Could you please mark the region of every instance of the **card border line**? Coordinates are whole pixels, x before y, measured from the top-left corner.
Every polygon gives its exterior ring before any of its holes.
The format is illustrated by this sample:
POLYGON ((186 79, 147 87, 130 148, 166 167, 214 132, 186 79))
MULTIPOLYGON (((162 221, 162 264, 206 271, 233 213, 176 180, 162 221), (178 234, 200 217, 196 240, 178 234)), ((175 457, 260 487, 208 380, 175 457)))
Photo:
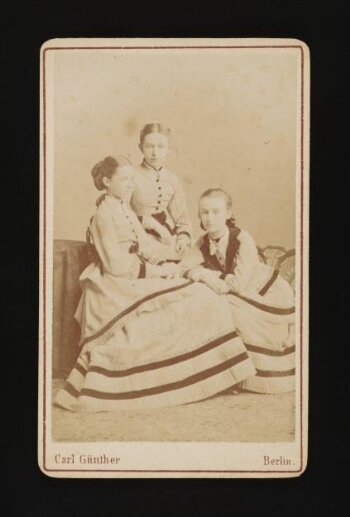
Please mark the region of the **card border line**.
POLYGON ((240 474, 244 473, 251 474, 295 474, 303 472, 303 292, 304 288, 303 281, 303 260, 304 244, 303 240, 304 226, 304 73, 304 50, 302 45, 232 45, 188 46, 184 45, 178 46, 168 46, 159 45, 155 46, 85 46, 47 47, 43 49, 42 66, 42 92, 43 122, 42 126, 43 134, 43 189, 44 193, 43 206, 43 256, 42 260, 43 268, 43 358, 44 365, 43 372, 43 450, 43 469, 47 472, 74 472, 127 473, 207 473, 228 474, 235 473, 240 474), (47 142, 46 135, 46 53, 50 51, 67 50, 147 50, 212 49, 253 49, 273 48, 293 48, 301 50, 301 84, 300 109, 301 113, 300 156, 301 177, 300 186, 300 307, 300 468, 296 470, 186 470, 175 469, 171 470, 164 469, 159 470, 117 469, 58 469, 48 468, 46 464, 46 437, 47 429, 46 420, 47 416, 46 407, 46 396, 47 392, 46 379, 47 354, 46 341, 46 235, 46 216, 47 212, 46 199, 46 183, 47 175, 46 146, 47 142))

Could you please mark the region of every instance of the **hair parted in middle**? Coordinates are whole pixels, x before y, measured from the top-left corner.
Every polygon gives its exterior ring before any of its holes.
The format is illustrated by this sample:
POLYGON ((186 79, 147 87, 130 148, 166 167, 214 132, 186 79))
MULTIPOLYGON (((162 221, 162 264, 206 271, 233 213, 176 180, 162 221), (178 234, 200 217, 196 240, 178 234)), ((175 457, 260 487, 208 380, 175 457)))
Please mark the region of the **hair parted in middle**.
POLYGON ((102 179, 105 177, 111 178, 116 171, 118 167, 125 166, 132 166, 130 161, 127 157, 120 155, 115 156, 108 156, 101 161, 100 161, 92 168, 91 173, 95 185, 98 190, 104 190, 106 187, 102 179))
POLYGON ((159 122, 152 122, 145 125, 140 132, 140 139, 139 144, 141 148, 143 144, 145 139, 145 137, 149 134, 154 133, 158 133, 168 138, 169 142, 171 137, 171 132, 169 128, 163 124, 159 122))
MULTIPOLYGON (((233 204, 231 195, 223 189, 221 188, 210 188, 205 191, 200 197, 199 201, 200 201, 204 198, 220 197, 224 199, 226 203, 227 210, 233 211, 232 210, 233 204)), ((226 220, 226 224, 229 228, 233 228, 236 226, 235 219, 232 215, 231 217, 226 220)), ((200 225, 203 230, 204 228, 202 224, 202 222, 200 225)))

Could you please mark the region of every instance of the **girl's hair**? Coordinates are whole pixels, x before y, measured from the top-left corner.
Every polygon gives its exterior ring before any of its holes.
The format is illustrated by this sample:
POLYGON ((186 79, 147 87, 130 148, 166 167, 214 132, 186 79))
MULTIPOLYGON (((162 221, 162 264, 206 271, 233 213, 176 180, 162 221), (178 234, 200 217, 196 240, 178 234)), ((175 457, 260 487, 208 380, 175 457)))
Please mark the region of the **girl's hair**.
MULTIPOLYGON (((232 210, 233 203, 232 202, 232 197, 224 190, 220 188, 213 188, 206 190, 200 197, 199 201, 204 198, 211 197, 220 197, 224 199, 226 203, 227 210, 232 210)), ((235 218, 232 216, 226 220, 226 225, 230 228, 232 228, 236 226, 235 222, 235 218)), ((204 228, 202 224, 202 222, 200 225, 203 230, 204 228)))
POLYGON ((154 133, 158 133, 166 137, 170 140, 171 134, 171 132, 169 128, 163 124, 156 122, 152 122, 154 123, 149 123, 144 126, 140 133, 140 140, 139 145, 142 147, 145 137, 149 134, 154 133))
POLYGON ((91 173, 95 185, 98 190, 104 190, 106 187, 102 179, 105 177, 111 178, 116 171, 118 167, 128 165, 130 166, 131 164, 130 160, 126 157, 121 155, 114 156, 108 156, 101 161, 96 164, 91 171, 91 173))

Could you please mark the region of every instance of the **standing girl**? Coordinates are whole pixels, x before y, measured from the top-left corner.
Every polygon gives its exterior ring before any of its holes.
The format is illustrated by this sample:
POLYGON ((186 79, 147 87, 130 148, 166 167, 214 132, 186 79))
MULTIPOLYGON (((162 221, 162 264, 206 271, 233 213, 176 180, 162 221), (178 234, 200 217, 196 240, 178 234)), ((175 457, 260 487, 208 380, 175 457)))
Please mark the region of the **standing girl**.
POLYGON ((232 216, 232 200, 229 194, 221 189, 210 189, 202 194, 199 204, 199 214, 202 228, 207 231, 197 244, 198 261, 200 265, 189 270, 186 275, 194 281, 204 282, 217 293, 226 295, 230 303, 236 327, 253 361, 257 374, 242 382, 241 387, 248 390, 265 393, 279 393, 293 390, 295 370, 294 321, 294 295, 290 286, 271 266, 261 263, 255 242, 248 232, 237 227, 232 216))
POLYGON ((135 169, 135 186, 131 202, 132 207, 138 216, 147 232, 169 247, 169 258, 179 259, 186 253, 191 243, 191 226, 187 209, 185 196, 179 180, 177 176, 164 167, 169 151, 170 130, 161 123, 149 123, 141 130, 139 146, 143 156, 142 164, 135 169))

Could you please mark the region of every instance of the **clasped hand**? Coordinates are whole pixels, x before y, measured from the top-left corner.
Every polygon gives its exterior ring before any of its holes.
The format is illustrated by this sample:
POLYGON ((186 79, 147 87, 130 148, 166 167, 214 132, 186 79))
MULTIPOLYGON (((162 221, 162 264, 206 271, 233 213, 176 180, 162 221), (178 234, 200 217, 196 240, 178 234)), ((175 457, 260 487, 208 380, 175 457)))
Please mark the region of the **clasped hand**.
POLYGON ((189 249, 190 243, 190 239, 185 236, 180 235, 177 239, 175 246, 175 251, 181 256, 185 254, 185 252, 189 249))
POLYGON ((180 276, 180 267, 176 264, 172 262, 166 262, 159 266, 161 269, 161 277, 164 278, 170 279, 172 278, 176 278, 180 276))
POLYGON ((188 272, 187 276, 194 281, 199 281, 204 283, 214 291, 218 294, 226 294, 230 291, 230 287, 224 280, 220 279, 216 272, 207 269, 201 266, 195 268, 188 272))
POLYGON ((227 294, 230 290, 230 288, 226 282, 218 277, 214 275, 207 275, 204 281, 212 290, 218 294, 227 294))

